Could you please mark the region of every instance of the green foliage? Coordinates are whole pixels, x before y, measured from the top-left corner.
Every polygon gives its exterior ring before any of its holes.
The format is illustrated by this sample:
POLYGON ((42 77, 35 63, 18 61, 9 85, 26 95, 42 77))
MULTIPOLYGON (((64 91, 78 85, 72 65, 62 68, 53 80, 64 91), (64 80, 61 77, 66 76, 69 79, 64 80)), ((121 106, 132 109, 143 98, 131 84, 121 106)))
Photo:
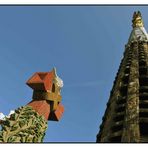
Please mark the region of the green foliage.
POLYGON ((6 118, 6 120, 1 124, 2 128, 0 132, 0 142, 10 142, 8 143, 17 142, 43 142, 44 135, 47 128, 47 121, 43 118, 45 117, 41 116, 36 112, 29 106, 23 106, 25 107, 21 107, 14 111, 16 112, 9 117, 11 118, 6 118))

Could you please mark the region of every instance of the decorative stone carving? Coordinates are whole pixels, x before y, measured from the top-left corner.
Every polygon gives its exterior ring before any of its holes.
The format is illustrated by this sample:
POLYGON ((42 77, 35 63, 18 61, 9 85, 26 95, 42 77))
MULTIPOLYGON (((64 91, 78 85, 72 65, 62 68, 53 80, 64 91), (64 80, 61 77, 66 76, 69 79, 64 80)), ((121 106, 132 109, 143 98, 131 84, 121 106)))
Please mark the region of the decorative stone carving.
POLYGON ((2 129, 0 132, 0 142, 10 142, 8 143, 15 142, 43 142, 44 135, 47 128, 47 122, 44 117, 40 115, 29 106, 23 106, 25 107, 21 107, 14 111, 16 112, 12 114, 11 113, 10 118, 7 118, 6 116, 6 120, 3 121, 2 125, 2 129))

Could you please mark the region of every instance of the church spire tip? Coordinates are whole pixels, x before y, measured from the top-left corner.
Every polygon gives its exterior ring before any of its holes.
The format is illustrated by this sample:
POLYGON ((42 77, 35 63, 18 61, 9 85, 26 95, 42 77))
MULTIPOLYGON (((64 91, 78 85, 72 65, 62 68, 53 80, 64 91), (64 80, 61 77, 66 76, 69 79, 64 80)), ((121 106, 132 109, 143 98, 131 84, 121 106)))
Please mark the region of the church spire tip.
POLYGON ((144 25, 140 11, 136 11, 138 12, 134 12, 133 17, 132 24, 133 28, 138 27, 143 27, 144 25))

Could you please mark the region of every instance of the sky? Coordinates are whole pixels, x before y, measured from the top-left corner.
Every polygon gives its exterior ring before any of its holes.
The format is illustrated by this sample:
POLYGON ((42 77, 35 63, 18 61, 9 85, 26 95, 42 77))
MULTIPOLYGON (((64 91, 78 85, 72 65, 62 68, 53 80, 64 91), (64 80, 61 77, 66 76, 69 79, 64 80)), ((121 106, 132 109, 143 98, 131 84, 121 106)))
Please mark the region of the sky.
POLYGON ((124 47, 128 40, 130 33, 132 30, 132 20, 133 12, 140 10, 142 14, 146 31, 148 28, 148 6, 81 6, 49 6, 0 6, 0 90, 0 112, 2 112, 6 115, 12 110, 16 109, 20 106, 24 106, 32 100, 32 90, 24 83, 36 72, 46 72, 51 71, 53 67, 56 67, 58 76, 63 79, 64 85, 62 89, 62 104, 64 105, 65 111, 62 118, 59 122, 48 121, 48 128, 43 142, 95 142, 97 133, 99 132, 99 127, 102 121, 106 106, 121 59, 123 57, 124 47))

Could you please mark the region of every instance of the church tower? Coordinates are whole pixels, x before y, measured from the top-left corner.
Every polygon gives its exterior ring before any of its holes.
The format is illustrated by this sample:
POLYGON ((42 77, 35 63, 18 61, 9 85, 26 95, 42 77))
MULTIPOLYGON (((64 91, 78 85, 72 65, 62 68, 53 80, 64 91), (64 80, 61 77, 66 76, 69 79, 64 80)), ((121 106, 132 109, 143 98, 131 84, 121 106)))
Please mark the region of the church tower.
POLYGON ((144 27, 144 25, 141 14, 138 10, 138 12, 134 12, 132 23, 133 28, 129 37, 128 42, 125 46, 124 56, 122 60, 114 82, 113 87, 111 91, 110 96, 105 113, 102 119, 102 123, 100 126, 100 130, 97 136, 97 142, 118 142, 116 143, 123 142, 148 142, 148 35, 144 27))

